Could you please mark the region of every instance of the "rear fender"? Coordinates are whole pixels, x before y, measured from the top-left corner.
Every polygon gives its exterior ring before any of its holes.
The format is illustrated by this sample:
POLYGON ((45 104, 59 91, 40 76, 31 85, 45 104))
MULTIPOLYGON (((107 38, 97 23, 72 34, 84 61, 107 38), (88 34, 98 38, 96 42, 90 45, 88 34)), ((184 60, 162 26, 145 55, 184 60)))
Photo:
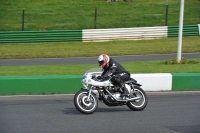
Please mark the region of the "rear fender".
POLYGON ((136 85, 135 84, 134 88, 139 89, 140 89, 141 84, 140 86, 136 85))
POLYGON ((137 83, 132 83, 136 86, 143 86, 141 84, 137 83))

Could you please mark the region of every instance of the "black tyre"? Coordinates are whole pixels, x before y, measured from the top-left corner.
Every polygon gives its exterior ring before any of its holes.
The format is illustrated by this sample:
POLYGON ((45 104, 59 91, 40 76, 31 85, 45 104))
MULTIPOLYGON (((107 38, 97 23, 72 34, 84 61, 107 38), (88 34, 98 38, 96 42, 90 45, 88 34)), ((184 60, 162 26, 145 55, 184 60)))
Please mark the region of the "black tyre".
POLYGON ((127 105, 131 110, 136 111, 142 111, 147 105, 148 99, 146 94, 143 89, 142 89, 139 87, 138 86, 135 90, 135 93, 133 93, 134 98, 135 96, 139 96, 140 98, 140 99, 132 101, 129 101, 127 104, 127 105))
POLYGON ((74 104, 77 110, 82 113, 85 114, 90 114, 95 113, 93 112, 97 109, 98 105, 98 101, 96 97, 92 92, 88 101, 87 99, 88 95, 88 90, 81 90, 77 92, 74 97, 74 104))

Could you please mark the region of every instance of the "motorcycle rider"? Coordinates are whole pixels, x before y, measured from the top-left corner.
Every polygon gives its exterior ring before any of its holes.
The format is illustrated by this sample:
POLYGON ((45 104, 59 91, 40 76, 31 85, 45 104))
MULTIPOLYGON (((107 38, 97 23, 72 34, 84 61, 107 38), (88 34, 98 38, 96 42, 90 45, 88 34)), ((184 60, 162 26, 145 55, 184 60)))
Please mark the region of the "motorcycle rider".
POLYGON ((112 81, 113 85, 118 85, 122 90, 123 88, 123 92, 121 96, 123 97, 124 96, 128 96, 129 94, 129 93, 126 87, 125 86, 124 82, 130 80, 130 73, 124 69, 122 65, 120 65, 117 61, 105 54, 101 54, 98 58, 98 61, 99 65, 102 69, 103 72, 100 77, 99 75, 97 78, 99 79, 103 79, 107 77, 108 76, 107 74, 108 72, 111 77, 112 77, 111 79, 111 83, 112 81))

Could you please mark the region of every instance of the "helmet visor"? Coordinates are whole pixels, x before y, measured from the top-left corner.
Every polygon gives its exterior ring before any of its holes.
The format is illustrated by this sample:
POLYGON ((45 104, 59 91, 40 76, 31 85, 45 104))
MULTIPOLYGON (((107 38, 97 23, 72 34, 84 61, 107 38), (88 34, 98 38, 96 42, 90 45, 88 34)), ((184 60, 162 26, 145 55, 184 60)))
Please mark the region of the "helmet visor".
POLYGON ((104 60, 100 61, 98 61, 100 67, 104 62, 104 60))

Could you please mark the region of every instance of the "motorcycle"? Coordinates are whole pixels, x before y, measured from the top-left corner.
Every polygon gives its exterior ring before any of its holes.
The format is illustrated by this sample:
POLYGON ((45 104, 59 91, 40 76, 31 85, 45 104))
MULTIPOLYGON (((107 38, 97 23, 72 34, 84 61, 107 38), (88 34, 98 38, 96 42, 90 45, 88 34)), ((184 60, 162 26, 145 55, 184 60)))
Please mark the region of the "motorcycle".
POLYGON ((74 104, 77 110, 82 113, 85 114, 90 114, 94 113, 98 106, 98 99, 102 102, 108 106, 118 106, 127 105, 131 110, 136 111, 142 111, 147 105, 148 100, 147 96, 145 92, 141 87, 141 84, 137 83, 136 79, 131 78, 130 80, 125 82, 125 85, 128 90, 130 94, 129 96, 123 96, 120 94, 124 91, 118 86, 114 86, 110 80, 111 78, 107 72, 107 78, 102 80, 100 80, 97 78, 102 72, 100 68, 92 68, 83 75, 82 79, 82 83, 84 87, 79 90, 74 96, 74 104))

